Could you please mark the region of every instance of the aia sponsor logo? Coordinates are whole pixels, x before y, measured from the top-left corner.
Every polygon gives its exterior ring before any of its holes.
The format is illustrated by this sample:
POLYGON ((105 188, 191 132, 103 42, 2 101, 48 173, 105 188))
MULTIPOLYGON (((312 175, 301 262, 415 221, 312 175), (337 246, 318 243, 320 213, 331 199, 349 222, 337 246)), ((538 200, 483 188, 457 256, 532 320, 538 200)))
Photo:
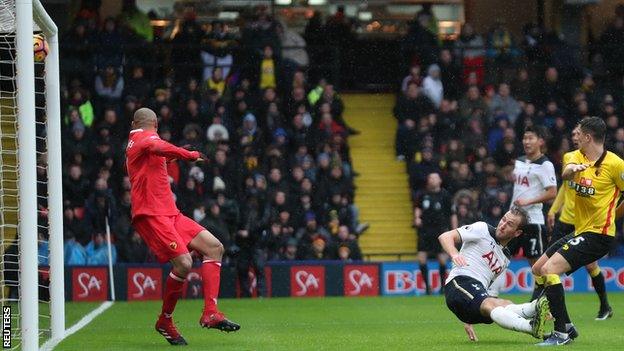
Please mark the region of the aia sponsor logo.
POLYGON ((291 269, 291 296, 301 297, 304 296, 325 296, 325 268, 322 266, 293 266, 291 269))
POLYGON ((127 275, 127 300, 160 300, 162 296, 162 272, 161 268, 128 268, 127 275))
POLYGON ((72 272, 72 301, 100 301, 107 300, 108 294, 108 276, 106 268, 74 268, 72 272))
POLYGON ((495 252, 491 251, 486 254, 482 255, 482 258, 486 259, 490 268, 494 274, 499 274, 502 270, 503 269, 499 262, 498 258, 494 257, 494 253, 495 252))
POLYGON ((530 186, 529 181, 527 176, 523 176, 519 175, 520 176, 516 176, 515 179, 516 184, 521 186, 528 187, 530 186))
POLYGON ((379 293, 379 268, 375 265, 346 265, 343 270, 344 288, 344 296, 377 296, 379 293))

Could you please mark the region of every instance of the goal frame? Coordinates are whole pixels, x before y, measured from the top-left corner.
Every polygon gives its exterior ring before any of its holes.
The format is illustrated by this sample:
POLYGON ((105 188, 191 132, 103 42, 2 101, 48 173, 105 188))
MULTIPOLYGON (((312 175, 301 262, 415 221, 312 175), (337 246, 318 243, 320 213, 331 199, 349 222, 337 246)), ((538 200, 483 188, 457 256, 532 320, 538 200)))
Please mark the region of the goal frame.
POLYGON ((45 60, 45 68, 44 79, 45 83, 48 177, 48 198, 50 289, 50 314, 51 340, 61 340, 65 335, 63 230, 62 195, 61 125, 58 28, 45 10, 39 0, 15 0, 16 70, 19 175, 18 176, 19 200, 19 222, 20 274, 21 348, 25 351, 39 350, 39 310, 38 281, 37 218, 36 133, 34 56, 32 49, 34 23, 44 33, 49 46, 49 52, 45 60))

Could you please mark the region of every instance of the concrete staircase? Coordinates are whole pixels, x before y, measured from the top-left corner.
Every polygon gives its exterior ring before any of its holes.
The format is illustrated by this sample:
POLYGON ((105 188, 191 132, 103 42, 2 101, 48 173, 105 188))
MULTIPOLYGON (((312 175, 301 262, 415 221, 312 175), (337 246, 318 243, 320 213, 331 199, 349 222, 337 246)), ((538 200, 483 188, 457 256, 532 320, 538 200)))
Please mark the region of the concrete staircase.
POLYGON ((411 227, 413 215, 405 164, 395 160, 394 143, 396 128, 396 119, 391 115, 395 99, 393 94, 347 94, 342 96, 345 104, 345 119, 350 126, 361 131, 360 135, 350 137, 349 142, 354 168, 361 175, 354 180, 357 188, 355 202, 360 210, 360 222, 370 222, 371 228, 360 237, 360 244, 366 259, 377 261, 382 260, 399 260, 414 259, 416 251, 416 231, 411 227))

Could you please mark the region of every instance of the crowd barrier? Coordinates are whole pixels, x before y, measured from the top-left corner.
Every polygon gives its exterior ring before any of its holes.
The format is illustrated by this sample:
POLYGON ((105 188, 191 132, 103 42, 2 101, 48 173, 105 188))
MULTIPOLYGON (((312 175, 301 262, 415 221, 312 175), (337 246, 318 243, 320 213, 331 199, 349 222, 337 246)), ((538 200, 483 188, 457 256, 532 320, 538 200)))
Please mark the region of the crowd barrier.
MULTIPOLYGON (((266 292, 267 297, 373 296, 416 296, 425 294, 425 287, 417 262, 352 263, 307 261, 292 263, 281 262, 269 263, 264 269, 266 292)), ((116 299, 129 301, 144 300, 158 300, 162 298, 163 284, 169 271, 170 266, 150 265, 117 264, 114 269, 116 299)), ((68 266, 66 270, 66 301, 102 301, 109 298, 109 276, 107 267, 91 266, 68 266)), ((505 273, 505 283, 500 293, 527 293, 532 291, 533 279, 530 269, 525 260, 516 260, 511 262, 509 269, 505 273)), ((600 261, 608 291, 624 291, 624 259, 606 259, 600 261)), ((221 276, 220 298, 233 298, 241 296, 240 286, 237 282, 237 272, 235 267, 223 266, 221 276)), ((586 292, 593 291, 591 280, 583 268, 562 280, 565 290, 569 292, 586 292)), ((184 290, 184 298, 201 298, 202 294, 200 269, 196 266, 189 275, 184 290)), ((432 261, 429 265, 429 276, 434 294, 439 292, 441 284, 437 263, 432 261)), ((253 289, 252 296, 257 295, 255 275, 250 271, 250 282, 253 289)))

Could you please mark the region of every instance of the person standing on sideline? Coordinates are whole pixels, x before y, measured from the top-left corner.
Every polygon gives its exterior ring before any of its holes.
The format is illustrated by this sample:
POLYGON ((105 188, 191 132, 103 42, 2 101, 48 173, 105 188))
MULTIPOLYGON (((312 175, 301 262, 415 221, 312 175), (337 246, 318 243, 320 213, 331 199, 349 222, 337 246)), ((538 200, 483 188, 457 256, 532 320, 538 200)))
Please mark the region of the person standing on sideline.
POLYGON ((442 181, 440 174, 434 172, 427 175, 426 189, 417 195, 414 213, 414 224, 418 230, 418 252, 417 257, 420 265, 420 269, 426 289, 427 295, 431 294, 431 290, 428 273, 427 260, 429 255, 435 255, 439 263, 440 282, 444 280, 446 275, 446 264, 448 257, 443 251, 437 238, 440 233, 451 229, 451 217, 452 199, 447 190, 441 187, 442 181))

